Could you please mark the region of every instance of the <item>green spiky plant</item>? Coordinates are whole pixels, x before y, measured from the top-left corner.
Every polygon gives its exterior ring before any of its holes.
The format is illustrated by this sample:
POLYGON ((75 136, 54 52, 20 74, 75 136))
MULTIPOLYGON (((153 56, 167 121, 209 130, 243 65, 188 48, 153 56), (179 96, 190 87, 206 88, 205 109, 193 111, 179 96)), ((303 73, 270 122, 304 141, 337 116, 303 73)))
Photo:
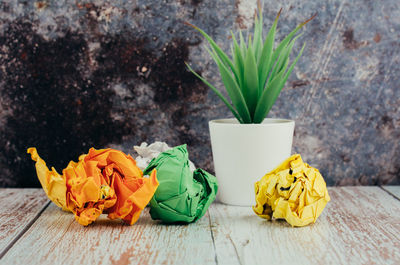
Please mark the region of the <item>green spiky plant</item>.
POLYGON ((239 31, 240 44, 236 39, 235 34, 231 32, 233 42, 231 45, 232 59, 219 47, 211 37, 202 30, 188 22, 187 24, 193 27, 201 33, 206 39, 211 47, 207 49, 217 66, 223 83, 231 100, 232 104, 223 96, 221 92, 196 72, 187 64, 188 69, 214 91, 218 96, 227 106, 240 123, 260 123, 265 119, 280 93, 281 90, 293 70, 303 51, 305 46, 304 44, 297 56, 289 66, 290 55, 295 42, 302 34, 295 34, 307 23, 315 17, 315 15, 306 21, 300 24, 291 32, 274 48, 275 38, 275 34, 279 17, 282 9, 278 13, 276 18, 265 39, 263 37, 263 24, 262 9, 259 4, 259 15, 255 14, 255 19, 253 39, 249 33, 246 44, 242 32, 239 31))

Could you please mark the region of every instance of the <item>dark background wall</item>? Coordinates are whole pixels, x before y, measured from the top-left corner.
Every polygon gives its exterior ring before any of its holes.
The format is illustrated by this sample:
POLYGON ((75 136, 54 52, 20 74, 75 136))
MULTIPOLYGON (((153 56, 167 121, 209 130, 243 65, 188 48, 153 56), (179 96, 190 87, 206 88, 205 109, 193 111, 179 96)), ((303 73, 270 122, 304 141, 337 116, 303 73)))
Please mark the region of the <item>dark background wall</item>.
MULTIPOLYGON (((75 159, 91 147, 113 147, 132 153, 132 146, 143 141, 163 140, 172 145, 188 143, 191 159, 200 167, 213 171, 208 129, 208 120, 233 116, 211 91, 186 70, 184 62, 189 62, 197 71, 214 82, 222 90, 216 68, 205 49, 205 43, 198 33, 182 23, 187 20, 211 34, 226 51, 229 47, 229 30, 234 29, 246 29, 252 26, 256 1, 213 1, 209 0, 83 1, 33 1, 1 0, 0 8, 0 186, 19 187, 38 186, 33 165, 26 153, 26 147, 36 146, 46 162, 61 171, 71 159, 75 159)), ((268 1, 264 6, 265 25, 269 27, 279 9, 283 8, 278 35, 279 40, 299 23, 318 11, 318 16, 306 26, 301 40, 307 42, 306 50, 269 116, 294 119, 296 123, 294 151, 301 153, 306 161, 321 170, 329 185, 400 183, 400 111, 400 3, 395 0, 375 1, 367 0, 292 1, 268 1)))

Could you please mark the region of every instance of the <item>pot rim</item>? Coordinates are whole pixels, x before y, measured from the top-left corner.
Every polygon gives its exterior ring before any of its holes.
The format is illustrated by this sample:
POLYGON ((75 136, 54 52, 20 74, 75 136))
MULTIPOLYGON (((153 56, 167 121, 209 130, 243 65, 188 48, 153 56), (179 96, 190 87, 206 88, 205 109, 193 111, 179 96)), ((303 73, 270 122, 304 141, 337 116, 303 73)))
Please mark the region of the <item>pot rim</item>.
POLYGON ((295 124, 294 120, 287 119, 271 118, 265 118, 262 123, 258 123, 242 124, 235 118, 226 118, 224 119, 217 119, 211 120, 210 119, 209 124, 224 126, 223 125, 235 126, 240 127, 267 127, 280 125, 284 125, 295 124))

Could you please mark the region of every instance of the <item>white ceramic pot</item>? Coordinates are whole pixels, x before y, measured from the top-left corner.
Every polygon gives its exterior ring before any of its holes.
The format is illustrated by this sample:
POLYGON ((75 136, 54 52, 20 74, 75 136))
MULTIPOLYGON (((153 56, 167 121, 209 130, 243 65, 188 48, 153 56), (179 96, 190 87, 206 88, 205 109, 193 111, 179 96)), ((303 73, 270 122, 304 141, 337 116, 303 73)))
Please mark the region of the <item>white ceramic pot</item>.
POLYGON ((292 144, 295 123, 291 120, 277 119, 266 119, 260 124, 241 124, 235 119, 221 119, 209 121, 209 125, 211 140, 213 158, 215 171, 219 186, 217 198, 220 202, 227 204, 241 206, 248 206, 255 205, 255 200, 254 183, 267 173, 274 169, 283 161, 290 156, 292 144))

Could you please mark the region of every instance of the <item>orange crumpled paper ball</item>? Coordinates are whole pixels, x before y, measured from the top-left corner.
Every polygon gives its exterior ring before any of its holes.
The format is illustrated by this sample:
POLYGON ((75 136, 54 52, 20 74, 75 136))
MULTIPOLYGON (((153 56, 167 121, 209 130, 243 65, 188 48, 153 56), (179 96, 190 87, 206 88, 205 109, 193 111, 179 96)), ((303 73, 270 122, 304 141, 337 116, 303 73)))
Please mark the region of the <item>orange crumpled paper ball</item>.
POLYGON ((129 155, 117 150, 111 149, 102 149, 98 150, 91 148, 88 154, 81 155, 78 162, 71 161, 60 176, 54 168, 50 171, 47 167, 45 161, 39 157, 36 148, 29 148, 28 152, 36 163, 36 169, 39 180, 44 190, 48 196, 53 202, 64 210, 68 210, 74 213, 76 220, 82 225, 86 226, 93 222, 103 213, 107 213, 110 219, 115 219, 119 218, 132 225, 138 220, 141 212, 146 206, 152 197, 159 184, 156 177, 156 170, 153 170, 149 178, 144 178, 141 170, 137 167, 134 159, 129 155))

